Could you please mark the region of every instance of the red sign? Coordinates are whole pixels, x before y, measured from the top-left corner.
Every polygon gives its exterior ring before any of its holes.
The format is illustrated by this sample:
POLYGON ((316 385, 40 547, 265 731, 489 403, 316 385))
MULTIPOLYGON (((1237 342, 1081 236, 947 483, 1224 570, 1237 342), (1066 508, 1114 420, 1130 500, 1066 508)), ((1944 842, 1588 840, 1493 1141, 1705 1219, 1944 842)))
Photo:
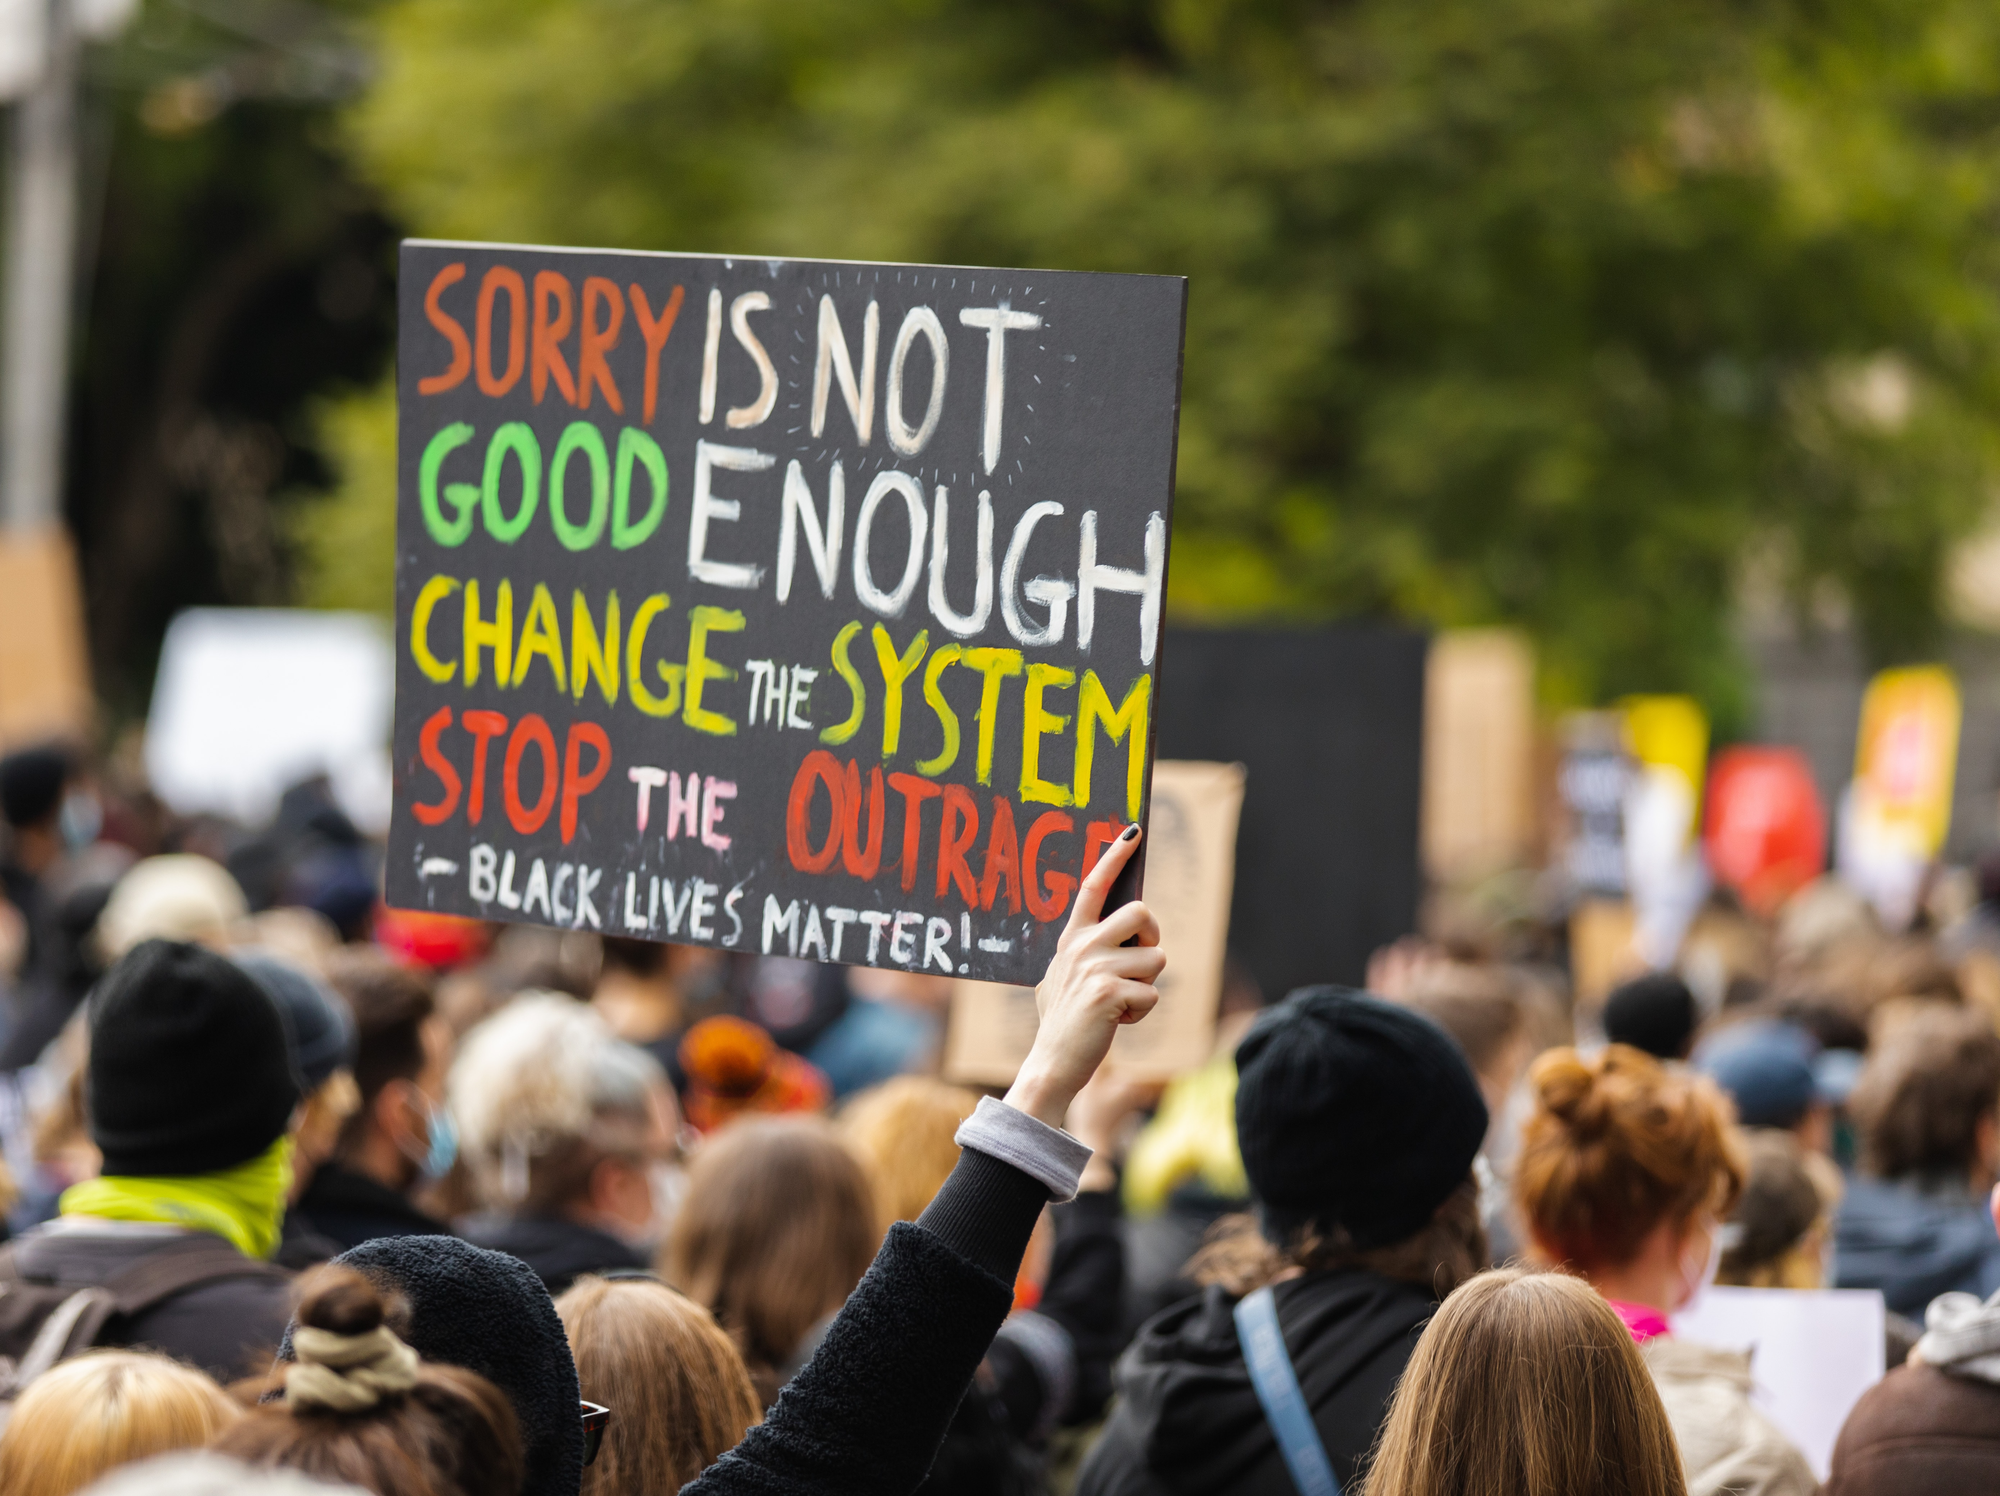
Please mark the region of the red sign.
POLYGON ((1809 763, 1797 749, 1778 747, 1734 747, 1719 753, 1710 771, 1705 846, 1715 880, 1735 891, 1753 913, 1769 916, 1795 892, 1825 871, 1826 819, 1809 763))

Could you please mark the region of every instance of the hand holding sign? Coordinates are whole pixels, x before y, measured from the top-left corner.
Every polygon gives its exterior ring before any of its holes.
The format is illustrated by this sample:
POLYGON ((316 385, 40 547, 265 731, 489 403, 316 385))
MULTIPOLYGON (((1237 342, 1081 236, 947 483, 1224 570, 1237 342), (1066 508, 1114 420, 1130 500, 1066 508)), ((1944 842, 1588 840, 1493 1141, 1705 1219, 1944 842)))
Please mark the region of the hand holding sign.
POLYGON ((1103 1061, 1119 1026, 1140 1021, 1160 1000, 1155 983, 1166 965, 1157 922, 1143 903, 1127 903, 1101 919, 1104 902, 1116 876, 1137 849, 1141 830, 1134 824, 1108 847, 1081 885, 1054 958, 1036 993, 1040 1020, 1035 1043, 1005 1099, 1008 1104, 1054 1127, 1062 1127, 1071 1102, 1103 1061))

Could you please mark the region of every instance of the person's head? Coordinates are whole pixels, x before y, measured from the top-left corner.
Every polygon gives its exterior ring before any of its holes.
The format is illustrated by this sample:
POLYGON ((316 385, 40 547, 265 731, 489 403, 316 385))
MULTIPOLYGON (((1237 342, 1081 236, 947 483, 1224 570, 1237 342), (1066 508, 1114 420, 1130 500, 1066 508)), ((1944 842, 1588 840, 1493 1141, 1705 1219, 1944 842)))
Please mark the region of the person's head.
MULTIPOLYGON (((584 1451, 576 1370, 565 1332, 541 1279, 521 1260, 443 1235, 378 1238, 342 1254, 329 1266, 352 1269, 366 1277, 394 1310, 390 1323, 396 1335, 428 1363, 463 1368, 491 1381, 512 1403, 526 1464, 521 1496, 577 1496, 584 1451)), ((278 1354, 281 1363, 296 1359, 290 1331, 278 1354)))
POLYGON ((662 1231, 675 1189, 668 1175, 677 1151, 678 1116, 663 1070, 647 1053, 616 1038, 593 1009, 569 998, 543 993, 519 997, 467 1034, 449 1076, 449 1103, 478 1192, 487 1207, 515 1215, 563 1217, 605 1229, 636 1243, 652 1243, 662 1231))
POLYGON ((848 1103, 839 1118, 841 1133, 861 1163, 872 1186, 879 1228, 884 1234, 895 1221, 915 1221, 957 1164, 960 1151, 954 1135, 977 1106, 977 1094, 930 1077, 908 1075, 897 1077, 861 1093, 848 1103))
POLYGON ((208 1451, 169 1454, 121 1468, 88 1487, 80 1496, 371 1496, 354 1485, 332 1484, 283 1470, 254 1470, 242 1462, 208 1451))
POLYGON ((97 922, 98 945, 106 959, 114 962, 143 941, 155 939, 195 942, 219 949, 226 945, 249 912, 241 887, 219 863, 199 855, 184 853, 149 857, 137 863, 121 877, 97 922))
POLYGON ((11 1496, 69 1496, 116 1467, 171 1451, 203 1447, 236 1421, 241 1412, 206 1374, 162 1356, 132 1351, 93 1351, 60 1363, 33 1380, 18 1398, 0 1438, 0 1490, 11 1496))
POLYGON ((583 1399, 614 1410, 596 1461, 585 1471, 583 1496, 645 1496, 679 1490, 761 1419, 762 1407, 738 1349, 705 1308, 663 1284, 641 1279, 610 1281, 586 1276, 555 1301, 575 1357, 583 1399))
POLYGON ((279 1370, 284 1395, 253 1410, 214 1442, 215 1450, 256 1467, 292 1469, 322 1479, 352 1483, 380 1496, 510 1496, 521 1489, 523 1469, 520 1433, 509 1399, 487 1379, 465 1368, 426 1362, 390 1328, 390 1307, 378 1285, 349 1268, 320 1269, 305 1285, 290 1343, 297 1359, 279 1370))
MULTIPOLYGON (((1267 1240, 1292 1265, 1319 1266, 1354 1260, 1444 1293, 1484 1263, 1486 1249, 1470 1170, 1487 1131, 1488 1113, 1473 1073, 1455 1042, 1437 1024, 1405 1007, 1343 988, 1303 988, 1260 1015, 1235 1053, 1239 1077, 1235 1106, 1239 1148, 1267 1240)), ((1248 1278, 1219 1268, 1216 1281, 1248 1278)))
POLYGON ((1548 1051, 1529 1070, 1534 1109, 1524 1128, 1514 1178, 1517 1201, 1535 1249, 1550 1262, 1567 1265, 1591 1278, 1661 1265, 1679 1278, 1666 1291, 1668 1310, 1680 1307, 1701 1287, 1720 1221, 1734 1205, 1744 1183, 1745 1165, 1726 1097, 1705 1077, 1666 1066, 1630 1046, 1613 1045, 1588 1058, 1570 1047, 1548 1051))
POLYGON ((263 950, 237 953, 234 959, 281 1009, 293 1047, 293 1058, 306 1094, 304 1104, 293 1121, 295 1197, 319 1164, 331 1156, 343 1127, 361 1102, 352 1071, 356 1049, 355 1026, 345 1003, 328 985, 295 963, 263 950))
POLYGON ((1601 1018, 1607 1042, 1632 1047, 1661 1060, 1685 1059, 1700 1019, 1692 992, 1679 976, 1671 972, 1652 972, 1621 984, 1607 997, 1601 1018))
POLYGON ((713 1131, 744 1115, 823 1111, 831 1096, 826 1076, 803 1057, 780 1047, 764 1028, 733 1015, 717 1015, 694 1024, 683 1037, 677 1052, 686 1080, 683 1098, 689 1124, 704 1134, 713 1131))
POLYGON ((1847 1104, 1859 1134, 1860 1165, 1867 1173, 1891 1179, 1930 1174, 1970 1180, 1976 1189, 1989 1187, 2000 1164, 2000 1040, 1989 1020, 1974 1011, 1927 1004, 1887 1029, 1873 1046, 1847 1104))
POLYGON ((1821 1150, 1831 1147, 1831 1111, 1820 1098, 1813 1064, 1819 1046, 1807 1032, 1784 1023, 1751 1020, 1717 1034, 1695 1051, 1694 1067, 1712 1079, 1732 1099, 1739 1124, 1752 1128, 1776 1128, 1795 1132, 1821 1150))
POLYGON ((1829 1160, 1812 1152, 1790 1131, 1754 1127, 1743 1136, 1748 1169, 1742 1195, 1726 1228, 1717 1282, 1734 1286, 1809 1289, 1825 1286, 1825 1252, 1832 1214, 1841 1194, 1839 1171, 1829 1160))
POLYGON ((137 946, 120 959, 94 988, 89 1007, 88 1095, 91 1128, 107 1176, 181 1176, 215 1173, 257 1159, 284 1139, 303 1090, 287 1025, 276 1003, 242 967, 198 945, 153 939, 137 946))
POLYGON ((1401 1003, 1436 1023, 1458 1044, 1474 1072, 1490 1114, 1498 1114, 1532 1054, 1533 1040, 1525 1010, 1500 973, 1451 963, 1415 976, 1401 1003))
POLYGON ((409 1188, 419 1174, 440 1175, 449 1168, 457 1149, 457 1134, 443 1105, 453 1039, 448 1025, 435 1012, 432 982, 426 974, 367 947, 339 951, 329 965, 328 978, 352 1010, 358 1035, 354 1071, 361 1104, 342 1131, 336 1154, 345 1164, 397 1190, 409 1188))
POLYGON ((1480 1274, 1456 1289, 1426 1327, 1395 1390, 1366 1481, 1366 1496, 1515 1496, 1522 1492, 1560 1492, 1567 1496, 1681 1496, 1686 1491, 1680 1453, 1655 1384, 1623 1323, 1596 1292, 1565 1274, 1500 1270, 1480 1274))
POLYGON ((667 1279, 709 1309, 737 1341, 751 1367, 761 1372, 785 1365, 811 1328, 846 1299, 871 1262, 877 1241, 874 1199, 861 1167, 826 1121, 803 1118, 745 1118, 712 1137, 695 1156, 683 1201, 668 1238, 665 1268, 667 1279))

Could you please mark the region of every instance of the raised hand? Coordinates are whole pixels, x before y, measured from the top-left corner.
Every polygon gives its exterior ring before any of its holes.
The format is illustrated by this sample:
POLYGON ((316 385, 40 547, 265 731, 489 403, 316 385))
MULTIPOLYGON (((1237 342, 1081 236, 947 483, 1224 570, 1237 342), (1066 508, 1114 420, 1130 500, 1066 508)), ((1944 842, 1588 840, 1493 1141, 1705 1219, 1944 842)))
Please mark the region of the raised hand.
POLYGON ((1135 824, 1109 846, 1079 888, 1057 951, 1036 993, 1040 1022, 1036 1040, 1005 1100, 1010 1105, 1054 1127, 1061 1127, 1074 1097, 1102 1063, 1119 1025, 1141 1020, 1158 1002, 1157 980, 1165 966, 1157 920, 1142 902, 1128 903, 1105 917, 1102 906, 1114 879, 1139 846, 1140 828, 1135 824))

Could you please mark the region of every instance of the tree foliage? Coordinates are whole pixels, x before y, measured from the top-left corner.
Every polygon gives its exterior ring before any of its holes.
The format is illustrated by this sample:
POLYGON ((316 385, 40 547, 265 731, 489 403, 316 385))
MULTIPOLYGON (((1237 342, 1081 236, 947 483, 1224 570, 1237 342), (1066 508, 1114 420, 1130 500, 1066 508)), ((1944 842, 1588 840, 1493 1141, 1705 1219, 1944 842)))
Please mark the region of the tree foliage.
POLYGON ((412 228, 436 235, 659 248, 1184 273, 1191 283, 1172 602, 1185 615, 1392 615, 1442 623, 1517 621, 1539 638, 1550 693, 1577 701, 1638 689, 1695 689, 1729 717, 1742 704, 1731 620, 1747 566, 1800 601, 1842 598, 1879 655, 1923 649, 1935 634, 1944 554, 1985 512, 1994 469, 2000 345, 1994 224, 2000 169, 2000 11, 1974 0, 831 0, 388 0, 379 14, 380 77, 348 120, 353 148, 412 228))

